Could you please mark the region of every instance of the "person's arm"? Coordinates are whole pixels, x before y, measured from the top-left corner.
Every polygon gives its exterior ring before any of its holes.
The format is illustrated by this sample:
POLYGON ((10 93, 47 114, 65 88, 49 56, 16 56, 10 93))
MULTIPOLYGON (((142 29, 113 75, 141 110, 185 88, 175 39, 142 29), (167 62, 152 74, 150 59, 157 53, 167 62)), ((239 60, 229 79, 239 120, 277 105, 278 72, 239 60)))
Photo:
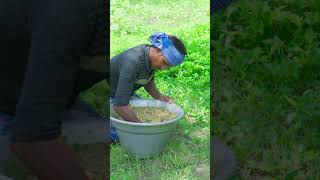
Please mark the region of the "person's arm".
POLYGON ((88 179, 75 156, 68 148, 59 137, 61 133, 61 121, 68 99, 71 94, 74 84, 79 57, 83 48, 86 35, 84 22, 85 18, 79 15, 79 2, 75 1, 51 0, 43 1, 31 1, 28 20, 28 24, 30 33, 30 43, 29 56, 25 79, 19 102, 16 109, 16 122, 12 130, 11 143, 12 151, 16 153, 19 159, 40 179, 52 180, 57 179, 65 180, 70 179, 86 180, 88 179))
POLYGON ((152 78, 145 86, 144 84, 144 89, 155 99, 159 99, 162 95, 156 87, 154 80, 154 77, 152 77, 152 78))
POLYGON ((154 76, 144 87, 144 89, 155 99, 159 99, 157 100, 164 101, 169 103, 173 103, 173 101, 171 97, 167 96, 161 94, 157 88, 154 80, 154 76))
POLYGON ((121 117, 127 121, 134 122, 141 122, 134 112, 133 112, 132 108, 128 105, 123 105, 125 106, 114 106, 114 108, 113 108, 121 117))
POLYGON ((127 63, 122 64, 120 72, 119 80, 118 82, 116 94, 114 99, 113 108, 124 120, 132 122, 141 122, 133 111, 131 107, 129 105, 129 101, 133 90, 134 82, 138 72, 138 68, 134 63, 127 61, 127 63))

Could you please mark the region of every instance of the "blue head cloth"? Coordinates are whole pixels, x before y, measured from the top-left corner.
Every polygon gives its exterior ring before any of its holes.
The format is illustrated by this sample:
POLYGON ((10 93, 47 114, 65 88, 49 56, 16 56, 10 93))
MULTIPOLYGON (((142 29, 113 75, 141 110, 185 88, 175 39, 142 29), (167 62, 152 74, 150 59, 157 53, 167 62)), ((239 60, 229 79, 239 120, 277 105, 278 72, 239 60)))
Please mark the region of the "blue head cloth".
POLYGON ((168 62, 171 66, 176 66, 182 63, 185 57, 185 55, 181 54, 178 49, 177 50, 173 43, 169 38, 164 32, 156 32, 158 33, 154 33, 149 39, 150 43, 157 48, 159 48, 165 57, 168 62))

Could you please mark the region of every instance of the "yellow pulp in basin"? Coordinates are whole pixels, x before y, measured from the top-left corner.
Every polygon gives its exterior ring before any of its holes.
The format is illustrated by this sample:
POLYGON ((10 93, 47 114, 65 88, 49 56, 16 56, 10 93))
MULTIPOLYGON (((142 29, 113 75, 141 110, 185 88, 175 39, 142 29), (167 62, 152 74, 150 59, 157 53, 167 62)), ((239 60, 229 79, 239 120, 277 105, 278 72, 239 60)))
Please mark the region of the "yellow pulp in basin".
MULTIPOLYGON (((146 123, 157 122, 161 122, 171 120, 177 117, 177 114, 173 113, 169 111, 165 108, 161 107, 152 107, 146 106, 148 107, 131 107, 136 115, 141 121, 146 123)), ((117 119, 119 119, 123 120, 118 114, 114 113, 111 115, 117 119)))

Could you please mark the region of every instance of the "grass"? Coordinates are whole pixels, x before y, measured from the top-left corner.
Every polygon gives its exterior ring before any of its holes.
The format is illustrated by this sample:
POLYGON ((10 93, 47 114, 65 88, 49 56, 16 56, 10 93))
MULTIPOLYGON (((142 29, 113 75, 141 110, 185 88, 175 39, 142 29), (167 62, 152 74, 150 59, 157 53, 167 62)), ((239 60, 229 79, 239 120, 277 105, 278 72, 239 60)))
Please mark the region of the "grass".
POLYGON ((214 41, 214 80, 214 108, 218 113, 212 131, 226 140, 235 153, 239 163, 238 172, 234 179, 320 179, 320 95, 320 45, 320 1, 311 1, 307 2, 300 0, 272 0, 260 1, 238 0, 227 9, 216 14, 214 18, 214 26, 212 34, 214 41))
MULTIPOLYGON (((210 153, 209 138, 210 134, 209 121, 210 91, 209 87, 210 83, 209 74, 210 59, 209 48, 210 39, 209 26, 209 1, 205 0, 193 1, 189 0, 185 1, 179 0, 175 1, 159 0, 161 1, 133 0, 111 0, 111 57, 112 57, 125 50, 136 45, 148 43, 147 39, 153 32, 162 31, 176 35, 185 42, 189 54, 183 65, 161 72, 156 72, 156 84, 161 92, 174 98, 175 102, 185 110, 186 116, 179 124, 177 129, 168 145, 160 155, 153 158, 145 159, 137 159, 124 151, 120 145, 112 145, 111 150, 110 165, 111 179, 204 179, 209 179, 209 157, 210 153)), ((139 90, 137 93, 144 97, 149 97, 143 90, 139 90)))

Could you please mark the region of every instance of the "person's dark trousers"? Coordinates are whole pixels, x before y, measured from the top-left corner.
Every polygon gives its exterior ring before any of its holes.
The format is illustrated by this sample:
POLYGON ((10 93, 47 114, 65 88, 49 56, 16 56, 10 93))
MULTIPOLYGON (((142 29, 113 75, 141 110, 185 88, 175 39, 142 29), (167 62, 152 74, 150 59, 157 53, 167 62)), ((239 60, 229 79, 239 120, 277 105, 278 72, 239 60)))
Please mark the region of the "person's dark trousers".
MULTIPOLYGON (((95 84, 106 78, 99 74, 86 71, 79 71, 74 92, 73 98, 65 112, 62 125, 62 135, 64 138, 66 143, 71 146, 75 145, 100 143, 106 143, 109 139, 108 127, 109 123, 109 119, 101 117, 99 114, 86 103, 77 97, 82 92, 93 86, 95 84)), ((21 175, 6 173, 7 167, 13 165, 18 168, 23 169, 23 165, 18 162, 14 154, 10 151, 9 146, 9 142, 10 130, 14 122, 14 116, 4 113, 0 113, 0 180, 3 175, 14 177, 14 176, 21 177, 21 175)))
POLYGON ((235 157, 233 153, 227 145, 216 137, 212 136, 211 137, 211 179, 216 180, 228 180, 234 174, 236 167, 236 161, 235 157))
MULTIPOLYGON (((94 110, 90 106, 79 99, 78 97, 80 93, 90 88, 97 83, 102 81, 106 79, 105 73, 101 73, 90 71, 80 69, 77 73, 77 79, 75 85, 73 96, 68 107, 69 111, 66 112, 71 113, 74 118, 67 118, 70 121, 64 121, 63 126, 63 130, 68 132, 68 136, 67 140, 73 143, 78 140, 80 144, 84 144, 88 142, 93 143, 92 140, 96 138, 99 142, 99 136, 107 142, 108 135, 109 129, 107 125, 109 124, 109 118, 103 118, 94 110), (85 136, 76 137, 82 133, 80 132, 87 133, 85 136), (78 128, 74 128, 76 122, 78 128), (71 133, 76 133, 73 137, 71 133), (97 127, 98 131, 94 131, 97 127)), ((101 102, 104 103, 107 99, 107 97, 102 97, 101 102)))
MULTIPOLYGON (((75 103, 72 108, 65 112, 62 125, 62 131, 65 142, 71 146, 76 145, 90 144, 101 143, 107 143, 109 137, 108 128, 109 123, 92 109, 89 105, 82 101, 77 99, 75 103)), ((11 176, 13 175, 2 171, 6 171, 8 167, 14 167, 18 166, 22 170, 22 166, 16 159, 15 155, 10 151, 9 146, 9 139, 10 129, 14 121, 14 117, 6 114, 0 113, 0 170, 0 174, 11 176)), ((17 175, 18 177, 23 175, 17 175)))

